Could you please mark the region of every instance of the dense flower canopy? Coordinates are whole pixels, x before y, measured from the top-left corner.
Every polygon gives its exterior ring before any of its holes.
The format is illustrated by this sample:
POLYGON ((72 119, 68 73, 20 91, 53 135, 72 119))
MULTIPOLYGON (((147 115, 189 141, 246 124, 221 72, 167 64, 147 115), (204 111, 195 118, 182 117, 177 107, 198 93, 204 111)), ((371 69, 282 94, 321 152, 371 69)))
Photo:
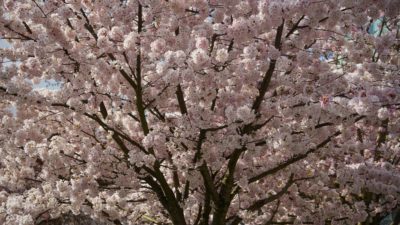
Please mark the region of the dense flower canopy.
POLYGON ((117 224, 229 225, 298 224, 373 224, 400 204, 400 33, 400 0, 73 0, 0 0, 0 37, 11 45, 0 50, 0 224, 33 225, 71 213, 89 216, 96 222, 117 224), (44 81, 52 81, 60 86, 55 89, 33 87, 44 81))

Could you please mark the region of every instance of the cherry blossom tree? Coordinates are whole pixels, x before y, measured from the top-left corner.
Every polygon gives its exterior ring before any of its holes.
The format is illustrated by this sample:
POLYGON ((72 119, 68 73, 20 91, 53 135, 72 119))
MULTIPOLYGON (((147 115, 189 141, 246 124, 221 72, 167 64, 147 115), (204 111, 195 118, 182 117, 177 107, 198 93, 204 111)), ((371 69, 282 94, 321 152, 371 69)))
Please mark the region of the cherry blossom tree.
MULTIPOLYGON (((11 48, 0 48, 0 224, 36 225, 68 214, 85 215, 100 223, 123 224, 222 225, 305 224, 374 224, 400 204, 400 53, 400 4, 397 0, 123 0, 0 0, 0 38, 10 43, 11 48), (33 88, 32 84, 54 80, 60 87, 55 90, 33 88), (371 23, 380 19, 380 28, 373 34, 369 33, 371 23)), ((397 216, 392 224, 400 224, 397 216)))

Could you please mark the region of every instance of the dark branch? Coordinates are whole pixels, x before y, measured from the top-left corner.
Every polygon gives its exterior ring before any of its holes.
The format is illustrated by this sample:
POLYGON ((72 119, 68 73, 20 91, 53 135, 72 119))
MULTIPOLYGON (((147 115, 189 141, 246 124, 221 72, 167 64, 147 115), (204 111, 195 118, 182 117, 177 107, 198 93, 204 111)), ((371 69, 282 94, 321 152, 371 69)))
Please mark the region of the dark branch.
POLYGON ((176 93, 179 105, 180 111, 182 115, 187 114, 187 108, 185 103, 182 89, 180 84, 178 84, 176 93))
MULTIPOLYGON (((261 85, 258 90, 259 94, 256 98, 252 106, 252 108, 256 114, 258 112, 261 104, 266 93, 276 66, 276 60, 271 60, 269 67, 263 78, 261 85)), ((283 30, 284 24, 284 20, 281 25, 277 28, 277 32, 275 40, 275 48, 279 50, 281 49, 281 41, 283 30)))
POLYGON ((250 184, 251 183, 255 182, 269 175, 275 174, 277 172, 305 158, 310 154, 325 146, 335 137, 341 134, 341 132, 337 131, 319 144, 314 148, 312 148, 305 152, 306 153, 296 155, 292 158, 288 160, 283 162, 276 166, 253 177, 248 180, 250 184))
POLYGON ((300 18, 293 26, 289 31, 286 36, 287 39, 291 34, 293 34, 295 32, 298 27, 299 23, 303 20, 305 16, 304 15, 300 17, 300 18))
POLYGON ((248 209, 248 210, 253 211, 257 210, 264 206, 265 205, 278 199, 283 196, 294 183, 294 176, 292 173, 291 175, 285 186, 278 192, 277 193, 266 198, 265 198, 258 200, 251 205, 248 209))

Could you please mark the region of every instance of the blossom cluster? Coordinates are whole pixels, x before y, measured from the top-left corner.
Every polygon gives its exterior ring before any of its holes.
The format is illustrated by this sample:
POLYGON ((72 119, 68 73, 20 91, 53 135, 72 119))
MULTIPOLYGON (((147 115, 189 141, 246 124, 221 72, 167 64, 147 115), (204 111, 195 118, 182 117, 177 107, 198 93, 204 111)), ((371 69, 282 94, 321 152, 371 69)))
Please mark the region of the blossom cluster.
POLYGON ((128 224, 218 225, 235 224, 257 225, 266 224, 341 224, 374 223, 400 205, 400 107, 399 5, 397 0, 330 0, 320 1, 298 0, 167 0, 109 0, 105 1, 75 0, 20 1, 0 0, 0 39, 8 42, 10 47, 0 47, 0 224, 31 225, 70 214, 87 216, 101 223, 128 224), (56 90, 40 89, 41 83, 50 80, 60 85, 56 90), (371 31, 377 21, 380 25, 375 33, 371 31))

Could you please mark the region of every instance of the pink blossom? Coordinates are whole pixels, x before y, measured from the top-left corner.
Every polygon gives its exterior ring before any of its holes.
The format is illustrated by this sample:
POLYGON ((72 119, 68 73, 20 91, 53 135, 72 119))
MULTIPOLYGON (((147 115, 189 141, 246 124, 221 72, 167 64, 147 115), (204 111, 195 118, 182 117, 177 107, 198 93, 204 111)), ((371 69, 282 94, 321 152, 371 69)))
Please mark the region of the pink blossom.
POLYGON ((222 63, 227 61, 229 56, 229 54, 227 50, 225 49, 219 49, 218 51, 217 49, 216 59, 217 61, 222 62, 222 63))
POLYGON ((89 216, 95 223, 132 225, 149 223, 179 225, 208 224, 218 225, 235 224, 364 224, 390 213, 399 205, 400 170, 398 157, 400 153, 398 96, 400 92, 398 41, 397 30, 400 4, 395 0, 334 1, 282 0, 211 1, 205 0, 103 1, 81 0, 49 1, 22 1, 0 0, 0 199, 0 224, 37 224, 71 214, 89 216), (375 35, 371 31, 376 23, 385 24, 375 35))
POLYGON ((191 54, 192 59, 195 65, 201 66, 207 63, 209 59, 209 56, 208 56, 206 51, 202 49, 195 49, 191 54))
POLYGON ((207 38, 203 37, 197 37, 196 40, 196 48, 206 50, 208 49, 209 45, 207 38))
POLYGON ((124 49, 129 50, 131 50, 135 48, 136 43, 137 39, 137 35, 133 32, 130 33, 124 37, 124 40, 123 45, 124 49))
POLYGON ((155 40, 155 41, 151 43, 150 48, 151 46, 151 51, 155 53, 160 54, 164 52, 166 45, 166 43, 164 39, 159 39, 155 40))

